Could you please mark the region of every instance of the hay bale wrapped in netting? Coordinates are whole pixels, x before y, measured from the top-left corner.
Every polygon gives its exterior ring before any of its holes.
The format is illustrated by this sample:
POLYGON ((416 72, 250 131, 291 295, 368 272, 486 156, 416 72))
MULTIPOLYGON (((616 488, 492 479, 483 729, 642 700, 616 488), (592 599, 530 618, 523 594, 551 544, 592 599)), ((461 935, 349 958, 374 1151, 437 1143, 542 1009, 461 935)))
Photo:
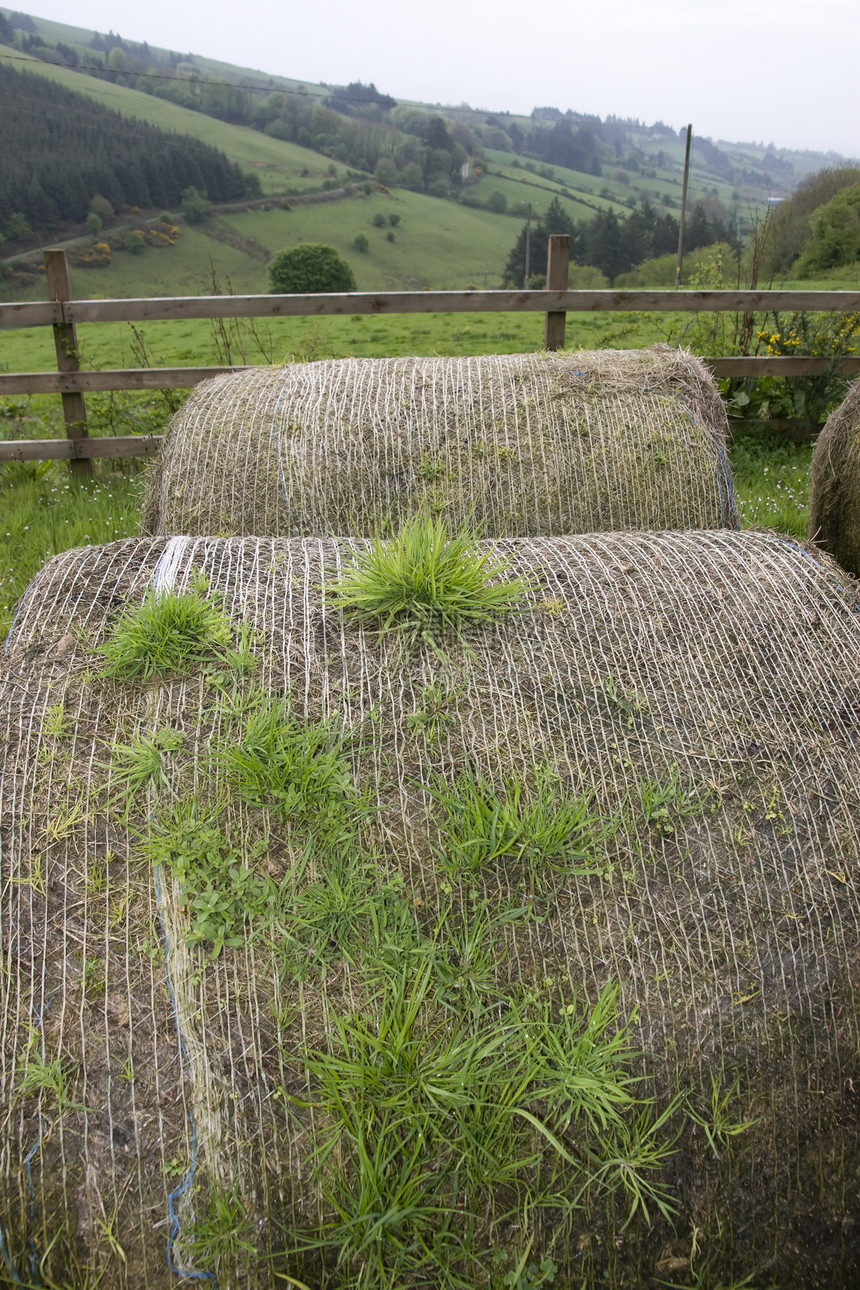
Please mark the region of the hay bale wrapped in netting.
POLYGON ((0 1088, 0 1255, 22 1280, 40 1263, 54 1285, 89 1272, 122 1287, 172 1286, 175 1270, 219 1274, 221 1285, 482 1285, 526 1265, 557 1287, 758 1284, 844 1286, 858 1281, 858 1083, 860 764, 860 601, 837 566, 774 534, 726 532, 587 536, 503 542, 494 550, 519 609, 412 643, 353 618, 334 589, 367 545, 356 540, 142 539, 66 553, 50 561, 24 600, 10 638, 0 700, 3 971, 0 1088))
POLYGON ((847 570, 856 576, 860 574, 860 380, 850 387, 846 400, 830 415, 814 447, 811 468, 810 536, 827 551, 847 570))
POLYGON ((468 521, 489 536, 521 536, 621 530, 738 527, 730 473, 725 454, 727 416, 707 367, 695 357, 661 346, 646 351, 453 357, 339 359, 216 377, 197 388, 174 417, 149 481, 142 531, 150 534, 371 535, 423 508, 443 513, 454 527, 468 521))

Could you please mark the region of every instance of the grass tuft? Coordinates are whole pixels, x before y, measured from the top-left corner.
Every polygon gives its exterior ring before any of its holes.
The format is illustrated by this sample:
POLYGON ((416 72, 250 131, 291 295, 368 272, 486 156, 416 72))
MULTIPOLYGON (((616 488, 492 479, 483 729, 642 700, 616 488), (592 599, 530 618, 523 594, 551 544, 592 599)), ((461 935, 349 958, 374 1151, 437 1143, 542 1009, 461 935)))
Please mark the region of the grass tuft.
POLYGON ((504 578, 509 564, 477 546, 478 535, 470 529, 452 533, 442 518, 419 514, 406 520, 398 533, 391 540, 376 539, 367 550, 356 554, 353 568, 345 570, 329 595, 330 601, 363 622, 375 624, 380 636, 395 632, 410 648, 423 643, 436 647, 446 633, 460 634, 469 625, 496 619, 519 608, 530 587, 522 578, 504 578))
POLYGON ((564 869, 567 873, 590 872, 594 865, 596 848, 603 832, 599 818, 590 811, 590 798, 565 795, 558 775, 546 767, 538 768, 532 790, 519 778, 506 781, 503 795, 488 780, 470 768, 463 771, 450 791, 429 790, 445 810, 443 868, 456 874, 477 873, 499 859, 520 862, 533 881, 550 869, 564 869))
POLYGON ((105 661, 104 675, 127 681, 142 681, 174 675, 184 675, 207 663, 224 660, 233 643, 234 625, 218 606, 205 595, 205 583, 199 582, 188 592, 150 590, 140 605, 127 609, 118 620, 109 639, 99 650, 105 661))
POLYGON ((460 1016, 439 1005, 432 950, 422 964, 395 967, 381 986, 372 1013, 332 1014, 328 1048, 304 1051, 312 1087, 307 1099, 287 1094, 295 1106, 313 1110, 316 1129, 312 1138, 314 1178, 325 1208, 319 1227, 297 1233, 299 1248, 336 1252, 338 1265, 356 1288, 432 1284, 463 1288, 484 1282, 486 1266, 508 1242, 507 1259, 525 1264, 532 1249, 538 1266, 542 1211, 551 1210, 562 1222, 600 1197, 617 1197, 628 1222, 640 1211, 646 1223, 655 1210, 668 1218, 673 1207, 661 1174, 675 1143, 667 1124, 678 1103, 657 1114, 652 1098, 636 1093, 628 1028, 618 1024, 616 984, 607 985, 590 1014, 577 1003, 485 1005, 460 1016))

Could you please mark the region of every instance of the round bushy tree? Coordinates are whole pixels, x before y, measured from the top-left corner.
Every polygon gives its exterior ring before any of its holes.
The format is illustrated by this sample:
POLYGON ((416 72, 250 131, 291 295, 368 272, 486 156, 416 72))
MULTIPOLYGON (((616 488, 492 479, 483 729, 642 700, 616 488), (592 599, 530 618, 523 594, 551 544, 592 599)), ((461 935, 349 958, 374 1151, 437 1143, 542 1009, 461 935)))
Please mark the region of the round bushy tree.
POLYGON ((338 255, 334 248, 324 244, 306 243, 294 248, 285 250, 277 254, 268 266, 270 293, 285 293, 346 292, 356 290, 356 282, 349 264, 338 255))

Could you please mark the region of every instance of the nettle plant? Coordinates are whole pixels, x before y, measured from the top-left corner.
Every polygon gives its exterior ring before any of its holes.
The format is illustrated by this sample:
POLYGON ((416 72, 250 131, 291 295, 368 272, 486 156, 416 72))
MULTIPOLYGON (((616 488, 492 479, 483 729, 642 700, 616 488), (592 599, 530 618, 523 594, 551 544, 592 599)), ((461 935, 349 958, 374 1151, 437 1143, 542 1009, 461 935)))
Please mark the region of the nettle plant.
POLYGON ((520 608, 530 588, 527 579, 509 576, 509 562, 478 546, 478 533, 467 529, 453 533, 440 517, 419 514, 406 520, 394 538, 375 540, 366 550, 356 553, 352 567, 344 569, 327 598, 359 621, 373 625, 381 636, 395 633, 409 649, 425 643, 436 649, 445 635, 461 635, 468 626, 497 619, 520 608))
POLYGON ((180 907, 186 911, 190 924, 187 939, 189 947, 200 945, 207 948, 212 958, 219 957, 224 947, 238 948, 242 943, 249 924, 269 913, 276 895, 275 885, 258 864, 263 847, 246 852, 228 838, 209 810, 204 812, 194 800, 172 805, 160 814, 143 849, 152 863, 166 867, 178 882, 180 907))

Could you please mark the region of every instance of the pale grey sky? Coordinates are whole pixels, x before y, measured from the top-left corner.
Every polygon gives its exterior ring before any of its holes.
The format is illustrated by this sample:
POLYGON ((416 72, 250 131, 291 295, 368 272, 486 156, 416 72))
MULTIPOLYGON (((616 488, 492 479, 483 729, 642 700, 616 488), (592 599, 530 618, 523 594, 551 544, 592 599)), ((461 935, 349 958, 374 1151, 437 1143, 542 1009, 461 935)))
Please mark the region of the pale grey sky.
POLYGON ((437 0, 417 6, 406 0, 377 0, 369 5, 350 0, 257 0, 239 5, 233 0, 75 0, 34 0, 16 7, 39 16, 197 54, 311 82, 374 81, 379 89, 398 97, 521 112, 543 104, 605 116, 610 113, 680 126, 692 121, 695 133, 715 139, 774 141, 778 146, 836 152, 860 160, 860 99, 856 71, 860 54, 860 4, 855 0, 782 0, 777 4, 754 4, 747 0, 616 0, 610 4, 569 0, 558 6, 472 0, 437 0))

